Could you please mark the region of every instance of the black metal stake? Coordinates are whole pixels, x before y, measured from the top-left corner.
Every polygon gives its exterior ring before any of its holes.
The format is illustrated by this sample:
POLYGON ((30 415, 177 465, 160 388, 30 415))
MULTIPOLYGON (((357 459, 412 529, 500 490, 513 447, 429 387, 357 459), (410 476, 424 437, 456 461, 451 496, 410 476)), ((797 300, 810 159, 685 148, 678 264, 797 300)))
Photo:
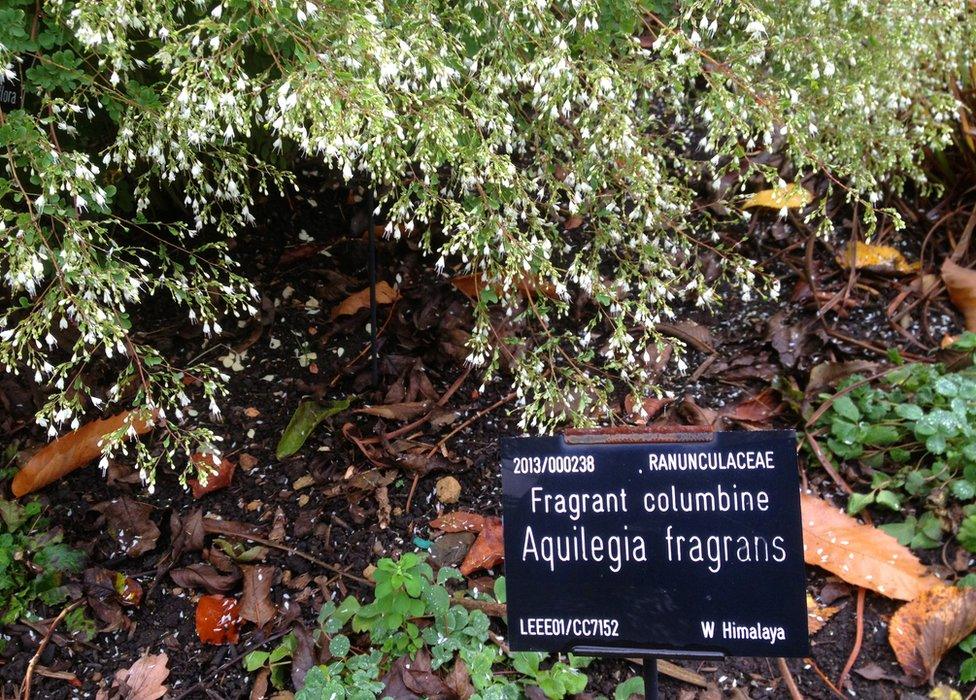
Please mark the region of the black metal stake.
POLYGON ((376 246, 374 226, 374 201, 372 187, 368 184, 366 195, 368 238, 369 249, 368 254, 368 271, 370 290, 370 329, 372 364, 372 380, 374 389, 379 389, 379 371, 377 337, 378 333, 376 286, 377 281, 376 270, 376 246))
POLYGON ((643 675, 645 690, 644 696, 646 700, 658 700, 658 666, 656 657, 645 657, 643 660, 643 675))

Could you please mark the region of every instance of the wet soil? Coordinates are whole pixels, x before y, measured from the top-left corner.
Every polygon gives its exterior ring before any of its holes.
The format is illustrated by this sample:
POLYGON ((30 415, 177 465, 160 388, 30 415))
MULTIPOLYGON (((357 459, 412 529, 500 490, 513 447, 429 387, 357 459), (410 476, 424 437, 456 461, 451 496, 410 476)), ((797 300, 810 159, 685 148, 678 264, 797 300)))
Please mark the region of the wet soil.
MULTIPOLYGON (((363 210, 345 191, 308 173, 302 197, 266 202, 258 227, 241 235, 234 253, 262 294, 262 322, 249 322, 209 344, 173 310, 146 308, 141 323, 177 364, 202 355, 228 366, 230 393, 217 420, 197 401, 193 419, 211 426, 223 439, 223 449, 234 462, 248 455, 249 470, 239 465, 231 487, 194 500, 170 469, 161 470, 155 495, 148 496, 139 484, 109 483, 95 466, 84 468, 41 493, 54 521, 65 529, 69 543, 87 550, 92 562, 137 578, 147 591, 141 605, 127 612, 132 629, 99 634, 89 642, 76 642, 59 630, 41 661, 49 670, 72 672, 80 685, 35 675, 32 698, 92 697, 145 652, 168 653, 171 698, 248 698, 255 677, 242 668, 242 655, 301 619, 311 626, 323 599, 363 591, 360 585, 282 549, 270 549, 263 561, 278 571, 271 595, 281 614, 263 630, 247 627, 236 645, 202 645, 193 629, 197 591, 179 588, 165 575, 155 582, 158 560, 170 549, 170 517, 201 506, 207 516, 254 524, 264 533, 284 522, 284 544, 358 575, 377 558, 415 549, 414 539, 429 537, 428 523, 442 508, 433 494, 436 480, 449 472, 461 481, 460 508, 496 514, 500 506, 498 438, 519 433, 510 403, 489 411, 446 440, 435 469, 419 478, 411 500, 412 473, 401 469, 389 486, 390 522, 381 528, 374 494, 344 488, 350 477, 371 468, 361 451, 339 429, 351 422, 363 437, 395 428, 397 424, 347 412, 314 432, 298 455, 279 462, 274 447, 294 410, 305 396, 327 400, 355 395, 364 403, 381 403, 411 393, 422 400, 441 395, 464 373, 462 342, 469 304, 447 280, 429 275, 430 264, 410 241, 379 244, 379 278, 400 285, 404 298, 394 306, 380 306, 380 389, 372 388, 367 311, 332 321, 329 310, 366 284, 367 245, 362 235, 363 210), (152 518, 163 532, 156 547, 142 557, 125 557, 107 533, 91 506, 127 494, 154 507, 152 518), (308 573, 304 587, 288 586, 308 573)), ((675 398, 675 420, 688 417, 676 410, 683 396, 704 408, 718 408, 759 392, 778 376, 792 377, 802 388, 811 367, 824 360, 877 359, 890 347, 925 355, 945 331, 958 330, 956 315, 943 299, 927 305, 899 330, 888 323, 885 308, 905 281, 864 275, 847 302, 817 321, 817 304, 803 295, 802 249, 773 261, 766 269, 783 279, 781 299, 745 301, 729 292, 723 309, 711 314, 689 305, 678 317, 708 329, 715 353, 691 349, 686 373, 675 372, 673 362, 663 369, 659 383, 675 398), (789 343, 775 340, 785 327, 796 330, 789 343), (827 333, 827 326, 857 342, 827 333)), ((680 662, 706 679, 708 690, 661 676, 663 698, 789 698, 775 659, 734 658, 718 662, 680 662)), ((854 645, 856 620, 853 594, 834 602, 842 608, 813 639, 811 660, 790 660, 789 667, 804 698, 834 698, 817 671, 836 682, 854 645)), ((505 376, 485 384, 472 372, 448 401, 441 427, 423 426, 408 436, 419 445, 434 446, 465 422, 495 404, 511 390, 505 376)), ((897 604, 868 593, 857 669, 874 662, 895 678, 900 672, 887 641, 887 621, 897 604)), ((41 635, 29 626, 15 624, 4 631, 11 638, 0 656, 0 689, 13 698, 41 635)), ((639 671, 632 663, 606 660, 591 665, 589 693, 613 696, 614 685, 639 671)), ((910 698, 925 693, 888 680, 870 680, 851 674, 848 695, 863 698, 910 698)), ((43 434, 30 425, 31 387, 10 385, 24 396, 9 427, 25 443, 43 443, 43 434)), ((756 228, 748 246, 754 260, 776 259, 785 245, 773 231, 756 228)), ((818 247, 814 260, 822 289, 837 290, 848 281, 826 250, 818 247)), ((801 457, 805 482, 822 496, 839 497, 837 486, 801 457)), ((953 651, 942 664, 936 679, 953 685, 962 656, 953 651)), ((811 568, 807 588, 816 595, 829 579, 811 568)), ((798 418, 787 411, 774 420, 778 426, 796 426, 798 418)), ((189 552, 176 565, 200 562, 200 552, 189 552)))

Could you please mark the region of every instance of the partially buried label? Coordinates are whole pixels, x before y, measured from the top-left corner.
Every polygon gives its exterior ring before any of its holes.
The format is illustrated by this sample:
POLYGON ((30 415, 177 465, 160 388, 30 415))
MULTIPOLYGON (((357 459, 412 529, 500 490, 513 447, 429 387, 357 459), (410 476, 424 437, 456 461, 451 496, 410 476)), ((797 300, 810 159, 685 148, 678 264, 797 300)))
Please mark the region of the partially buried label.
POLYGON ((580 646, 629 647, 682 651, 706 651, 745 656, 803 656, 809 654, 795 433, 789 431, 716 432, 704 442, 633 444, 568 444, 563 437, 511 438, 501 440, 509 643, 513 650, 568 651, 580 646))

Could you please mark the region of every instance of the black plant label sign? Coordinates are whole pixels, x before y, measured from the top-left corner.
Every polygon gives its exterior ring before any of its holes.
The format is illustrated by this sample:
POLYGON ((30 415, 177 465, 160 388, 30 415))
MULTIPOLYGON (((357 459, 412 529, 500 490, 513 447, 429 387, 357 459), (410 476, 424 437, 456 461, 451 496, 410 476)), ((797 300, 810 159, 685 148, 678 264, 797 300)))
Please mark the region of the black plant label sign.
POLYGON ((715 432, 705 442, 638 444, 568 444, 563 437, 505 438, 501 443, 509 642, 514 651, 566 651, 585 646, 721 653, 726 655, 787 657, 809 655, 795 432, 791 431, 715 432))

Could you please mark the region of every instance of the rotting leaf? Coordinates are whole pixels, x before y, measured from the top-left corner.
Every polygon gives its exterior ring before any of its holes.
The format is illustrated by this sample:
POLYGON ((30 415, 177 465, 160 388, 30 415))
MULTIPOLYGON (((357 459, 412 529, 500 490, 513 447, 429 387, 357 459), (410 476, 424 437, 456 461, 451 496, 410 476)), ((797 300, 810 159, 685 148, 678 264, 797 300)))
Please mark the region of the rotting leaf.
POLYGON ((741 208, 761 207, 779 210, 793 208, 801 208, 813 201, 813 194, 798 183, 794 183, 785 186, 760 191, 754 194, 745 201, 741 208))
MULTIPOLYGON (((332 321, 341 316, 354 314, 370 305, 370 288, 367 287, 350 295, 332 310, 331 316, 332 321)), ((400 294, 385 281, 379 281, 375 288, 376 302, 381 305, 393 303, 400 298, 400 294)))
POLYGON ((458 700, 468 700, 475 694, 475 690, 471 682, 469 671, 464 661, 459 656, 451 670, 444 678, 444 682, 458 700))
POLYGON ((238 641, 240 620, 240 608, 237 601, 233 598, 217 594, 201 596, 197 605, 195 617, 195 625, 198 636, 203 643, 220 645, 229 643, 233 644, 238 641))
POLYGON ((356 409, 355 413, 370 415, 388 420, 399 421, 407 421, 418 417, 429 411, 431 405, 431 401, 416 401, 412 402, 404 402, 364 407, 360 409, 356 409))
POLYGON ((840 606, 820 606, 809 593, 806 599, 808 618, 807 616, 808 628, 808 633, 811 637, 821 630, 831 618, 840 610, 840 606))
POLYGON ((898 609, 891 618, 889 629, 889 642, 901 666, 910 679, 917 685, 927 682, 931 683, 936 669, 945 654, 976 629, 976 588, 968 588, 940 585, 924 592, 915 599, 898 609))
POLYGON ((102 454, 102 441, 105 436, 129 425, 136 434, 140 435, 149 431, 153 425, 147 414, 126 411, 109 418, 90 422, 48 444, 32 456, 14 478, 11 484, 11 491, 15 497, 20 497, 44 487, 97 458, 102 454))
POLYGON ((275 573, 275 567, 258 565, 245 565, 241 566, 243 576, 243 592, 240 603, 240 617, 262 627, 273 619, 277 611, 275 606, 270 599, 270 593, 275 573))
POLYGON ((117 573, 102 567, 90 567, 83 573, 83 588, 88 606, 99 620, 107 625, 102 631, 110 631, 118 629, 127 630, 131 628, 131 623, 122 609, 123 601, 117 586, 117 573))
POLYGON ((943 264, 941 271, 943 281, 946 286, 951 300, 956 307, 963 315, 965 319, 965 326, 968 331, 976 332, 976 270, 963 268, 948 258, 943 264))
POLYGON ((767 424, 772 418, 782 411, 783 406, 775 398, 773 389, 767 388, 758 394, 742 401, 731 407, 727 407, 720 411, 721 415, 732 420, 743 423, 761 425, 767 424))
POLYGON ((496 517, 485 518, 484 526, 468 552, 460 567, 460 572, 466 576, 480 569, 489 569, 504 561, 503 529, 501 519, 496 517))
POLYGON ((205 485, 197 478, 188 479, 188 483, 191 489, 194 498, 198 499, 207 494, 230 486, 236 466, 236 464, 225 458, 219 460, 218 464, 214 463, 215 456, 197 453, 190 457, 200 471, 208 473, 205 485))
POLYGON ((451 700, 455 697, 450 687, 438 676, 431 669, 429 652, 425 649, 420 649, 413 658, 406 655, 395 661, 383 679, 384 687, 382 697, 389 697, 395 700, 413 700, 419 698, 430 700, 451 700))
POLYGON ((302 447, 310 434, 320 422, 349 408, 351 401, 350 397, 333 401, 323 406, 314 401, 303 401, 293 415, 283 433, 276 448, 276 456, 279 460, 294 454, 302 447))
POLYGON ((126 555, 136 558, 154 549, 161 531, 149 516, 154 511, 151 505, 136 501, 126 496, 112 501, 98 504, 92 507, 102 514, 98 521, 104 523, 108 531, 121 547, 126 555))
MULTIPOLYGON (((451 278, 451 282, 454 287, 463 294, 473 300, 479 299, 486 290, 496 299, 506 297, 504 288, 498 283, 486 283, 481 272, 451 278)), ((556 290, 551 284, 543 283, 531 276, 526 276, 516 282, 518 290, 523 296, 531 297, 540 294, 553 299, 557 298, 556 290)))
POLYGON ((919 263, 909 263, 900 250, 891 246, 856 242, 852 245, 848 244, 837 258, 839 264, 846 269, 853 267, 856 269, 879 273, 899 273, 906 274, 916 272, 921 268, 919 263))
POLYGON ((443 514, 430 522, 430 526, 435 529, 448 533, 467 532, 480 532, 484 529, 486 522, 486 518, 478 514, 465 511, 456 511, 443 514))
POLYGON ((893 599, 911 600, 940 583, 912 553, 892 536, 874 527, 861 523, 823 500, 806 493, 800 493, 804 548, 804 558, 807 563, 824 568, 849 583, 867 588, 893 599))
POLYGON ((186 588, 202 588, 211 593, 226 593, 234 589, 241 577, 239 572, 235 571, 230 574, 223 574, 209 564, 197 563, 186 567, 175 569, 169 572, 170 577, 176 585, 186 588))
POLYGON ((157 655, 147 654, 142 656, 133 663, 131 667, 117 671, 114 676, 112 687, 117 694, 112 696, 124 700, 158 700, 166 695, 169 689, 165 684, 170 672, 168 668, 168 657, 164 652, 157 655))
POLYGON ((657 324, 656 329, 661 334, 679 339, 697 350, 706 354, 714 353, 715 349, 712 336, 709 329, 693 321, 682 321, 674 324, 664 323, 657 324))

